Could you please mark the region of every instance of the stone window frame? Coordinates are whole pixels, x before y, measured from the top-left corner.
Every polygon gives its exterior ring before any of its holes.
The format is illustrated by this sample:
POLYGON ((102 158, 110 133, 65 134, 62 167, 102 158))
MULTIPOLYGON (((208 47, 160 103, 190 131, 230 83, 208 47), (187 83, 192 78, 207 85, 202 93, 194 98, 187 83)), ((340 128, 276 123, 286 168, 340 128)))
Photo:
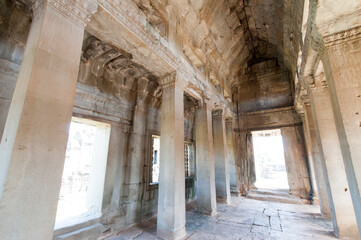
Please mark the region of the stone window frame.
MULTIPOLYGON (((149 168, 145 171, 147 175, 148 176, 145 176, 148 191, 150 189, 157 189, 159 185, 159 182, 152 182, 152 167, 153 163, 152 148, 153 150, 152 142, 153 136, 157 136, 161 137, 160 131, 152 130, 148 130, 147 138, 147 142, 146 157, 147 157, 146 161, 145 168, 149 168)), ((192 141, 188 139, 184 139, 184 144, 188 143, 193 145, 194 171, 193 175, 189 176, 190 177, 185 176, 186 184, 190 181, 196 180, 196 146, 195 141, 192 141)))
MULTIPOLYGON (((185 178, 195 178, 196 172, 195 170, 196 168, 195 149, 195 143, 193 141, 185 140, 184 143, 184 145, 191 145, 191 146, 193 149, 193 160, 192 164, 194 165, 193 168, 193 170, 190 166, 189 167, 190 163, 188 158, 188 164, 185 162, 185 169, 187 165, 188 165, 188 175, 189 173, 188 177, 186 171, 185 172, 185 178)), ((186 162, 186 154, 185 156, 185 160, 186 162)), ((186 153, 186 148, 185 150, 185 155, 186 153)))

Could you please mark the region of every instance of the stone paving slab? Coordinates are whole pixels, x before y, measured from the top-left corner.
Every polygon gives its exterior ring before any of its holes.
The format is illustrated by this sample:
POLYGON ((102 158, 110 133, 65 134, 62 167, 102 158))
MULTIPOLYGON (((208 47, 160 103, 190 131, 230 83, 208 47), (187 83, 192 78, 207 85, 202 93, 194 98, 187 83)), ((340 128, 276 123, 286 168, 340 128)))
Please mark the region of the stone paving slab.
MULTIPOLYGON (((187 235, 186 239, 191 240, 199 239, 202 240, 222 240, 226 239, 249 240, 306 240, 311 239, 316 240, 325 240, 336 239, 333 234, 332 229, 332 221, 321 216, 319 212, 319 206, 286 204, 284 203, 273 203, 239 197, 232 197, 232 202, 230 205, 218 204, 218 212, 214 217, 198 214, 195 205, 187 208, 186 225, 187 235)), ((140 240, 147 239, 154 240, 159 239, 156 235, 156 220, 148 221, 144 226, 137 226, 122 230, 106 240, 112 240, 133 239, 140 240)))

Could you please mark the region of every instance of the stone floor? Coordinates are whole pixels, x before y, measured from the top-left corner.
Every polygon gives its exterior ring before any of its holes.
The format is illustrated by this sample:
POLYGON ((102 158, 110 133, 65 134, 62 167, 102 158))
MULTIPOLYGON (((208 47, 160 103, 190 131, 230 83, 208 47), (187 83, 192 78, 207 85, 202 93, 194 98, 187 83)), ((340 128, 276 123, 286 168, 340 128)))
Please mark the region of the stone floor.
MULTIPOLYGON (((232 204, 228 205, 224 205, 218 204, 218 214, 213 217, 198 214, 195 210, 195 204, 187 207, 187 219, 186 223, 187 235, 187 239, 218 240, 225 239, 243 239, 247 240, 270 239, 294 240, 303 239, 335 239, 332 232, 332 221, 324 218, 319 214, 319 206, 286 204, 286 203, 267 202, 239 197, 232 197, 232 204)), ((131 227, 120 232, 115 236, 107 238, 107 240, 139 239, 160 239, 156 237, 156 220, 151 220, 139 226, 131 227)))

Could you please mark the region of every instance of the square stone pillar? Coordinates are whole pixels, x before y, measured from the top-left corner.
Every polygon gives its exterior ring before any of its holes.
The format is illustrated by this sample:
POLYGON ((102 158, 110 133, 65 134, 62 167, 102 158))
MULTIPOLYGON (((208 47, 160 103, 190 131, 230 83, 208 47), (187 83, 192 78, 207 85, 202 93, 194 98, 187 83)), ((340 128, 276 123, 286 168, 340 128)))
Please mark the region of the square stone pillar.
POLYGON ((71 119, 82 45, 85 24, 93 4, 89 3, 85 6, 77 6, 77 3, 72 1, 65 7, 58 9, 59 5, 53 1, 39 1, 36 8, 15 90, 0 147, 0 238, 6 240, 14 239, 27 240, 52 239, 63 170, 70 123, 71 119), (79 15, 72 15, 77 7, 79 15))
POLYGON ((231 203, 230 185, 229 176, 229 171, 226 146, 227 144, 226 138, 225 119, 224 115, 223 110, 217 110, 213 112, 213 130, 214 150, 215 172, 216 188, 216 192, 217 200, 224 203, 229 204, 231 203))
POLYGON ((361 139, 361 47, 361 26, 325 37, 324 40, 327 52, 323 59, 323 63, 328 82, 328 86, 330 91, 334 109, 336 124, 348 181, 358 223, 358 227, 361 234, 361 139))
POLYGON ((309 194, 311 189, 310 185, 310 181, 309 174, 307 167, 307 163, 304 142, 302 126, 296 126, 292 126, 282 127, 281 130, 282 140, 284 148, 284 152, 285 164, 286 168, 289 187, 289 193, 300 196, 303 199, 308 199, 309 194))
POLYGON ((328 194, 330 194, 329 180, 327 174, 322 166, 322 162, 321 157, 324 156, 320 154, 319 145, 317 138, 314 120, 312 114, 311 105, 308 103, 304 105, 305 113, 305 125, 307 125, 307 132, 310 150, 312 156, 312 160, 317 189, 320 207, 321 212, 324 217, 331 218, 331 212, 330 203, 328 198, 328 194))
POLYGON ((235 138, 233 130, 233 120, 233 118, 226 119, 226 130, 227 150, 227 156, 229 168, 230 189, 232 193, 236 193, 238 195, 241 193, 239 192, 240 186, 237 174, 237 167, 235 153, 235 138))
POLYGON ((185 227, 185 176, 184 153, 184 89, 187 83, 183 80, 175 73, 174 73, 159 81, 163 89, 161 109, 161 128, 160 151, 159 189, 158 200, 157 229, 158 236, 165 239, 181 239, 186 236, 185 227))
POLYGON ((327 172, 332 196, 329 196, 330 205, 334 207, 334 211, 333 222, 336 235, 340 237, 348 237, 354 239, 358 239, 359 235, 354 208, 352 202, 343 159, 338 136, 329 93, 327 87, 311 87, 311 95, 310 97, 311 103, 314 107, 313 112, 313 117, 317 127, 316 130, 317 137, 320 143, 320 150, 323 154, 324 163, 323 166, 325 172, 327 172))
POLYGON ((217 209, 216 202, 215 172, 214 163, 213 137, 212 132, 212 111, 211 107, 209 103, 205 103, 200 107, 196 110, 195 125, 196 145, 197 187, 197 208, 200 213, 212 215, 216 214, 217 209))

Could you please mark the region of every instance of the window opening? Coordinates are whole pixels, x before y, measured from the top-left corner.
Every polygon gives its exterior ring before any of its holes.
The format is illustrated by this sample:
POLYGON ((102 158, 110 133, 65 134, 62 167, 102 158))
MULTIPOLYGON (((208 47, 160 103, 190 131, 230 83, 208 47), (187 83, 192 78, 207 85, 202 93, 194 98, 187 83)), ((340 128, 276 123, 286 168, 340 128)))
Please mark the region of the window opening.
POLYGON ((252 132, 254 152, 256 172, 256 181, 255 185, 257 188, 276 189, 289 189, 287 174, 285 163, 283 144, 280 128, 275 130, 257 131, 252 132))
POLYGON ((160 152, 160 137, 155 135, 152 135, 152 170, 151 179, 151 183, 158 183, 159 181, 159 174, 160 158, 159 160, 160 152))
POLYGON ((110 132, 110 125, 108 124, 81 118, 73 117, 70 126, 68 141, 66 152, 64 167, 56 217, 55 229, 62 228, 96 218, 101 216, 101 209, 108 148, 110 132))
POLYGON ((194 175, 195 169, 194 152, 194 147, 193 143, 189 142, 185 142, 184 146, 185 154, 184 152, 185 160, 185 177, 193 177, 194 175))

